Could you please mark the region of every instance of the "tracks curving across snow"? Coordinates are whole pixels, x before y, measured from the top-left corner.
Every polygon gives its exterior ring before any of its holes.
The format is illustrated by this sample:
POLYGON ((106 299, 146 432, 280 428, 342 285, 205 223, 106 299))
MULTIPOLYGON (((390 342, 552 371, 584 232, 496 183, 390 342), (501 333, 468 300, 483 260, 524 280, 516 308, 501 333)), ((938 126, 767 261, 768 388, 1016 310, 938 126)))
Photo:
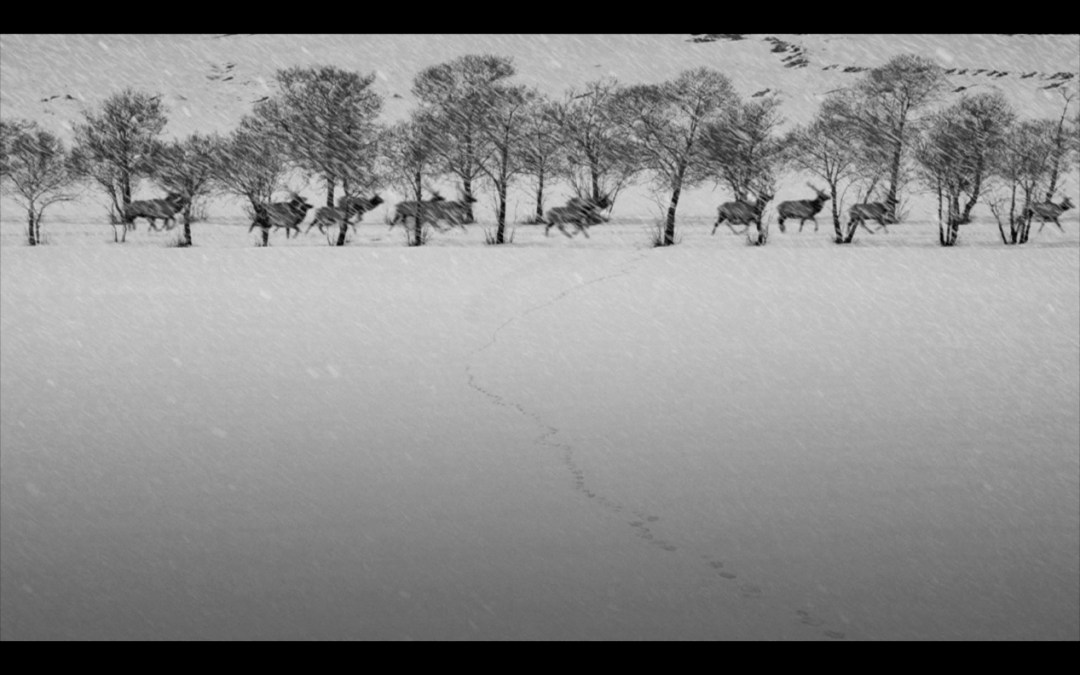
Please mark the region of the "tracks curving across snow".
MULTIPOLYGON (((629 275, 635 265, 647 255, 645 250, 621 264, 617 270, 582 282, 509 318, 494 329, 489 340, 466 356, 465 373, 468 385, 495 405, 511 409, 533 421, 543 432, 532 441, 536 445, 557 451, 563 464, 570 476, 572 489, 596 504, 625 518, 634 535, 655 549, 669 553, 689 550, 659 535, 661 516, 628 506, 601 492, 591 485, 585 470, 576 459, 575 448, 569 443, 559 440, 560 430, 521 404, 495 391, 481 382, 474 371, 473 362, 477 357, 497 344, 501 333, 505 328, 592 286, 615 278, 629 275)), ((740 577, 712 555, 704 554, 698 556, 709 579, 724 584, 737 581, 740 577)), ((820 635, 834 640, 846 638, 845 632, 828 628, 825 620, 805 609, 794 610, 792 619, 802 625, 820 629, 820 635)), ((766 597, 760 585, 741 581, 738 590, 738 596, 744 600, 757 601, 766 597)), ((477 310, 473 307, 465 309, 472 319, 477 310)), ((527 268, 534 271, 541 263, 535 263, 527 268)))

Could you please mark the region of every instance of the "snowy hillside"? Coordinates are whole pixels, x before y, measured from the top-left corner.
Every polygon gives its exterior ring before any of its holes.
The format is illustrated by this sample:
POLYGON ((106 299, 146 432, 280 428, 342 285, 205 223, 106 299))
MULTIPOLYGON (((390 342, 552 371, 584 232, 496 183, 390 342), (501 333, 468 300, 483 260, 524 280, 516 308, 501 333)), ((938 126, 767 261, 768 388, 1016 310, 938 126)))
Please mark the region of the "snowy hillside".
MULTIPOLYGON (((270 93, 275 70, 292 66, 331 65, 379 76, 374 88, 385 97, 383 120, 400 120, 418 104, 410 91, 414 76, 424 68, 469 53, 492 53, 513 57, 518 73, 513 81, 535 86, 552 97, 601 77, 612 76, 627 84, 661 82, 693 67, 708 66, 726 74, 744 99, 764 90, 779 92, 784 102, 781 111, 790 124, 807 122, 826 92, 852 85, 867 70, 900 53, 913 53, 933 58, 946 68, 955 70, 948 81, 973 92, 1000 89, 1022 116, 1048 117, 1060 114, 1059 96, 1047 86, 1063 83, 1053 75, 1076 72, 1080 56, 1080 35, 791 35, 775 34, 694 43, 690 35, 241 35, 226 37, 179 35, 0 35, 0 103, 5 115, 33 119, 70 142, 72 124, 81 119, 80 112, 127 86, 161 94, 171 117, 165 136, 182 137, 192 132, 230 131, 257 100, 270 93)), ((731 198, 724 190, 707 187, 684 194, 679 213, 702 216, 715 212, 716 204, 731 198)), ((620 197, 616 213, 623 217, 651 216, 658 210, 647 188, 639 185, 620 197)), ((57 214, 98 217, 103 209, 91 197, 77 205, 57 207, 57 214)), ((802 178, 782 180, 776 200, 806 198, 802 178)), ((237 216, 239 206, 231 200, 223 200, 211 209, 212 216, 237 216)), ((913 215, 918 219, 930 217, 929 201, 917 197, 913 215)), ((1075 174, 1069 176, 1062 192, 1075 197, 1080 191, 1075 174)), ((510 202, 526 213, 526 194, 520 191, 510 202)), ((10 218, 12 205, 4 199, 0 204, 4 218, 10 218)), ((481 218, 491 206, 482 198, 481 218)), ((146 184, 143 195, 157 194, 146 184)))

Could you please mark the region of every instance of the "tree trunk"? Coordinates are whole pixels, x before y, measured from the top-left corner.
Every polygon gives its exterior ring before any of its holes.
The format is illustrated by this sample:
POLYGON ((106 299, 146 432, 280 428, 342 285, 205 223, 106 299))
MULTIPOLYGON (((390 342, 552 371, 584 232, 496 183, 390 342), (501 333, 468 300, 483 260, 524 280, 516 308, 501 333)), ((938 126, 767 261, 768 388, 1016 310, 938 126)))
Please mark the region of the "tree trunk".
POLYGON ((835 238, 836 243, 843 243, 843 234, 841 226, 839 207, 837 203, 837 185, 831 181, 829 184, 831 193, 830 198, 835 238))
POLYGON ((949 214, 949 219, 948 246, 954 246, 958 238, 959 227, 961 220, 960 197, 958 193, 950 197, 949 214))
POLYGON ((472 182, 470 172, 474 169, 473 148, 471 129, 466 136, 466 174, 463 178, 463 187, 466 211, 466 224, 473 224, 475 220, 473 209, 472 195, 472 182))
POLYGON ((472 198, 472 183, 471 178, 467 177, 463 179, 463 187, 466 211, 465 224, 473 224, 475 220, 473 209, 473 202, 469 200, 472 198))
POLYGON ((265 226, 260 228, 262 237, 262 246, 266 248, 269 244, 269 232, 270 228, 265 226))
POLYGON ((543 201, 544 175, 542 169, 538 174, 538 185, 536 201, 536 218, 537 222, 542 221, 543 217, 543 206, 542 208, 543 201))
POLYGON ((888 192, 885 203, 890 219, 896 223, 895 211, 898 201, 897 195, 903 146, 903 133, 904 123, 902 119, 898 130, 897 137, 890 169, 890 183, 888 192))
POLYGON ((981 185, 984 161, 981 153, 977 161, 973 186, 970 198, 966 204, 962 216, 961 221, 964 225, 970 222, 970 214, 973 208, 976 203, 981 190, 981 185))
POLYGON ((34 212, 31 209, 28 214, 28 244, 34 247, 37 243, 34 212))
POLYGON ((677 206, 681 191, 681 178, 677 183, 672 195, 671 202, 667 214, 662 245, 669 246, 675 244, 675 219, 677 206))
POLYGON ((344 246, 349 225, 347 219, 343 219, 339 225, 339 233, 336 241, 335 246, 344 246))
POLYGON ((601 197, 599 183, 599 171, 595 165, 591 167, 591 176, 592 198, 598 202, 601 197))
POLYGON ((1011 194, 1009 216, 1011 244, 1018 244, 1018 225, 1015 214, 1016 198, 1016 185, 1012 184, 1011 194))
MULTIPOLYGON (((121 207, 120 214, 121 218, 124 222, 125 236, 121 241, 126 241, 126 231, 129 227, 127 216, 128 209, 132 200, 132 192, 130 178, 128 172, 122 172, 120 177, 121 185, 121 207)), ((134 230, 134 219, 130 223, 130 229, 134 230)))
POLYGON ((181 241, 181 246, 188 247, 192 246, 191 226, 191 212, 190 199, 188 204, 185 208, 183 214, 184 222, 183 233, 183 237, 181 241))
POLYGON ((1053 200, 1060 169, 1060 160, 1063 155, 1061 151, 1061 147, 1063 142, 1063 136, 1064 122, 1069 106, 1067 101, 1065 108, 1061 117, 1056 131, 1055 138, 1053 161, 1050 179, 1046 196, 1046 201, 1051 201, 1053 200))
POLYGON ((506 203, 506 197, 507 185, 505 179, 497 185, 499 202, 497 216, 497 221, 496 244, 501 244, 505 243, 505 225, 506 203))

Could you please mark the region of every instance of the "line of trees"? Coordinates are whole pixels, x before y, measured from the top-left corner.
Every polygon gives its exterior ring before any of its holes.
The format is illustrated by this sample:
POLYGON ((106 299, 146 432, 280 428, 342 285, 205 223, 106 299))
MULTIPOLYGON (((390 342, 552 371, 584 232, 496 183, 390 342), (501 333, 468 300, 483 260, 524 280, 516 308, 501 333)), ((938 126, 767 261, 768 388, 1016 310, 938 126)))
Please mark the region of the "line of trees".
MULTIPOLYGON (((844 205, 882 200, 888 223, 902 220, 906 193, 921 189, 938 197, 941 245, 953 245, 976 204, 983 199, 997 219, 1004 243, 1027 242, 1033 203, 1054 197, 1062 173, 1079 154, 1080 119, 1073 110, 1076 94, 1062 94, 1062 115, 1054 120, 1021 120, 1000 91, 965 95, 945 107, 948 84, 943 70, 927 58, 904 55, 866 73, 853 87, 826 94, 812 120, 783 134, 778 95, 741 99, 726 76, 708 67, 687 71, 664 83, 626 86, 608 77, 568 91, 559 101, 512 81, 516 71, 510 58, 492 55, 466 55, 417 73, 411 89, 421 104, 407 119, 387 128, 377 121, 384 101, 372 88, 375 78, 330 66, 278 70, 275 94, 256 104, 233 131, 223 136, 198 134, 167 142, 161 138, 168 118, 159 96, 127 89, 112 96, 75 126, 75 143, 69 152, 58 138, 23 120, 3 120, 0 164, 2 189, 28 209, 28 242, 39 243, 41 215, 49 205, 74 198, 87 185, 106 198, 111 223, 126 233, 131 196, 143 179, 184 198, 182 246, 191 245, 191 221, 209 196, 226 193, 245 200, 250 211, 296 185, 315 181, 325 189, 325 206, 333 206, 337 195, 354 198, 391 185, 418 202, 435 181, 450 179, 459 186, 468 222, 475 222, 472 205, 478 186, 491 189, 497 220, 489 241, 506 243, 507 190, 529 180, 535 221, 541 220, 553 183, 568 183, 578 197, 613 203, 623 188, 646 179, 668 207, 655 244, 675 244, 677 206, 684 190, 709 182, 724 186, 738 202, 775 193, 777 177, 786 172, 806 173, 826 183, 836 243, 852 242, 856 225, 843 223, 844 205)), ((425 223, 417 222, 409 243, 426 242, 425 223)), ((342 223, 335 244, 345 244, 348 223, 342 223)))

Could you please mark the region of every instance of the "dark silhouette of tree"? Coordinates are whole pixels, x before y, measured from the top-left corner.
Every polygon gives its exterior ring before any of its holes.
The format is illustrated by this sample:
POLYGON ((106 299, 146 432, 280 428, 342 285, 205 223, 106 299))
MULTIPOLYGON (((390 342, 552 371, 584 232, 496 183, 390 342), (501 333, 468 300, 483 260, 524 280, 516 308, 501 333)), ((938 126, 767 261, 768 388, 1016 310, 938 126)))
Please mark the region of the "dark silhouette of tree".
POLYGON ((737 200, 746 200, 752 187, 771 183, 774 179, 774 172, 782 157, 783 142, 776 135, 776 130, 783 121, 779 113, 780 99, 775 96, 738 103, 725 109, 719 120, 706 126, 704 141, 709 160, 715 167, 717 178, 731 189, 737 200))
POLYGON ((785 156, 788 166, 795 170, 809 173, 825 181, 828 185, 834 230, 834 241, 839 244, 851 243, 857 226, 850 223, 845 227, 841 222, 844 189, 859 175, 858 153, 854 143, 855 130, 846 122, 848 101, 843 92, 828 96, 815 116, 808 125, 797 127, 790 132, 785 143, 785 156))
MULTIPOLYGON (((365 76, 331 66, 305 68, 295 67, 278 71, 275 78, 280 90, 267 101, 256 104, 254 112, 279 139, 287 158, 299 169, 311 176, 321 178, 326 187, 326 206, 334 207, 336 186, 340 183, 346 195, 353 196, 376 188, 381 181, 377 169, 381 131, 377 121, 382 105, 382 97, 370 88, 375 79, 374 73, 365 76)), ((347 226, 340 229, 337 245, 344 245, 347 226)))
POLYGON ((497 198, 496 213, 496 230, 493 242, 498 245, 505 243, 505 225, 508 187, 515 179, 526 171, 525 149, 527 142, 525 138, 525 123, 536 94, 522 85, 512 86, 496 84, 483 93, 481 122, 478 136, 481 146, 480 169, 495 189, 497 198))
POLYGON ((1068 111, 1077 97, 1077 92, 1057 89, 1063 100, 1062 112, 1056 124, 1054 135, 1054 151, 1051 157, 1051 171, 1046 193, 1046 197, 1048 201, 1053 199, 1056 191, 1060 173, 1063 165, 1067 163, 1069 155, 1076 146, 1075 133, 1073 139, 1069 138, 1069 131, 1068 111))
POLYGON ((491 87, 516 74, 511 58, 493 55, 464 55, 451 61, 426 68, 415 77, 412 92, 420 100, 432 123, 436 142, 433 148, 440 161, 442 172, 452 174, 460 179, 463 196, 466 202, 466 221, 471 224, 475 219, 470 200, 474 198, 473 183, 483 172, 480 162, 480 141, 478 137, 486 97, 491 87))
POLYGON ((1012 126, 1004 136, 1002 152, 996 154, 990 169, 999 182, 988 202, 999 227, 999 232, 1004 244, 1024 244, 1029 240, 1031 219, 1029 210, 1041 185, 1051 175, 1055 147, 1056 125, 1053 120, 1043 119, 1039 120, 1023 120, 1012 126), (1006 222, 1010 230, 1006 234, 1005 227, 1006 222))
POLYGON ((545 188, 553 181, 568 175, 567 152, 557 119, 557 105, 540 94, 536 93, 523 122, 523 144, 522 154, 524 173, 535 178, 536 191, 535 212, 532 222, 541 223, 544 212, 545 188))
POLYGON ((658 189, 671 192, 670 206, 657 245, 667 246, 675 243, 676 210, 682 190, 705 181, 715 173, 704 138, 709 124, 720 121, 723 114, 737 104, 737 96, 728 77, 707 67, 683 72, 673 80, 659 84, 633 86, 619 92, 616 106, 626 134, 633 140, 646 170, 650 172, 658 189))
POLYGON ((406 194, 417 200, 423 199, 423 191, 426 181, 438 177, 437 159, 434 147, 436 142, 433 125, 427 114, 420 110, 414 110, 409 119, 400 121, 388 129, 382 146, 388 179, 406 194))
MULTIPOLYGON (((424 110, 414 110, 409 119, 398 122, 385 132, 383 159, 388 180, 414 201, 423 202, 423 192, 427 180, 439 176, 439 159, 435 151, 435 127, 428 112, 424 110)), ((415 218, 412 232, 408 239, 410 245, 421 246, 428 240, 428 232, 422 218, 415 218)))
POLYGON ((73 168, 102 188, 110 199, 112 210, 111 222, 118 222, 132 200, 132 193, 141 178, 149 176, 152 172, 157 141, 168 121, 159 96, 130 89, 126 89, 107 98, 98 110, 83 112, 84 122, 75 126, 76 146, 73 151, 73 168))
POLYGON ((78 179, 69 162, 69 157, 61 141, 54 135, 39 128, 36 124, 18 120, 4 123, 4 136, 3 171, 0 175, 0 186, 5 194, 26 209, 28 218, 27 239, 30 246, 41 243, 40 226, 45 209, 58 202, 70 201, 76 198, 75 185, 78 179))
POLYGON ((627 136, 624 124, 625 118, 618 110, 620 92, 624 90, 613 77, 587 83, 581 92, 572 89, 567 92, 563 101, 551 107, 550 112, 559 126, 566 153, 567 171, 576 195, 597 201, 606 196, 612 205, 621 189, 630 183, 644 168, 633 137, 627 136))
POLYGON ((1016 115, 1001 92, 963 95, 959 102, 929 117, 926 131, 916 144, 915 158, 923 170, 925 181, 937 192, 939 203, 939 241, 944 247, 956 244, 960 225, 969 222, 972 209, 984 191, 985 180, 996 153, 1003 151, 1006 134, 1016 115))
POLYGON ((899 55, 880 67, 872 69, 856 84, 855 91, 863 101, 857 109, 858 116, 852 120, 863 134, 865 146, 879 151, 879 157, 886 158, 888 187, 885 203, 891 210, 890 216, 894 222, 898 220, 895 210, 900 201, 899 191, 902 180, 902 164, 912 139, 916 136, 920 119, 918 115, 937 99, 947 85, 943 69, 929 58, 911 55, 899 55))
POLYGON ((269 128, 266 119, 245 115, 237 128, 222 140, 218 148, 213 166, 213 178, 219 189, 223 192, 245 198, 248 203, 248 215, 254 219, 256 204, 271 202, 275 193, 284 188, 289 169, 281 139, 269 128))
POLYGON ((181 247, 192 246, 191 227, 193 205, 199 200, 204 199, 212 193, 214 189, 217 161, 223 147, 223 141, 215 135, 203 135, 196 133, 182 140, 175 140, 162 146, 158 152, 152 178, 167 191, 182 195, 185 199, 183 211, 183 234, 178 243, 181 247))

